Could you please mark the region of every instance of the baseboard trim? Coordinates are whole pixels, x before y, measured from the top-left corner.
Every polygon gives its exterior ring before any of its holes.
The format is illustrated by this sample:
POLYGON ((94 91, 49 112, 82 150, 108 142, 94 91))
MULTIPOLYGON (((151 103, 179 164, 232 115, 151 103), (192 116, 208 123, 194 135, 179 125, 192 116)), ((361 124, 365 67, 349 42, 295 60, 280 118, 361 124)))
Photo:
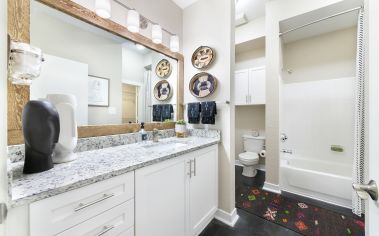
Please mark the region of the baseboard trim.
POLYGON ((231 213, 225 212, 224 210, 218 209, 215 214, 215 218, 220 221, 232 227, 234 227, 235 224, 239 218, 238 213, 237 215, 237 210, 238 209, 234 208, 231 213))
POLYGON ((281 189, 280 191, 279 185, 274 184, 266 182, 265 182, 263 187, 263 191, 264 190, 275 193, 280 194, 281 194, 281 189))

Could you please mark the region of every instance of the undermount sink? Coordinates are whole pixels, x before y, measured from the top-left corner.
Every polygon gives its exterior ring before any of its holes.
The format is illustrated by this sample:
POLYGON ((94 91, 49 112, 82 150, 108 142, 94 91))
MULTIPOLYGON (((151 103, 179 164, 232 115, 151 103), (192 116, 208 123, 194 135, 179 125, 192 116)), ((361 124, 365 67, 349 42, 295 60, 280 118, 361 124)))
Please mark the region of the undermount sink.
POLYGON ((143 148, 153 151, 161 152, 164 151, 171 150, 183 147, 189 144, 188 142, 184 141, 178 141, 174 140, 176 141, 164 142, 151 143, 144 145, 143 144, 143 148))

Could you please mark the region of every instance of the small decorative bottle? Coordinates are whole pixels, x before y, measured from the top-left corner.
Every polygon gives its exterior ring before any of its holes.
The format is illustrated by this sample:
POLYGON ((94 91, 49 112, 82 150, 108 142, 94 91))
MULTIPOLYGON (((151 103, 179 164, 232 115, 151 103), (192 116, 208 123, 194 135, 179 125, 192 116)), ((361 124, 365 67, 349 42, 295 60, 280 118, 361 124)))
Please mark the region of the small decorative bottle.
POLYGON ((143 141, 142 142, 147 140, 147 133, 144 129, 144 122, 141 122, 141 128, 139 132, 140 135, 139 140, 139 141, 143 141))

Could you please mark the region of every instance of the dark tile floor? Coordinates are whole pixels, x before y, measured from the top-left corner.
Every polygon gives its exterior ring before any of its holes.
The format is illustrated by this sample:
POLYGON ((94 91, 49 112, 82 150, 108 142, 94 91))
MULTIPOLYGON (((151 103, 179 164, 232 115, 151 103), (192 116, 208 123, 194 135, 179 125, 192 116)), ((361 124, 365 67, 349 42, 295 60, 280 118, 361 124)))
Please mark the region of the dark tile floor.
MULTIPOLYGON (((215 219, 208 225, 200 235, 201 236, 298 236, 302 235, 279 225, 271 222, 240 209, 236 209, 240 218, 239 219, 234 227, 230 227, 215 219)), ((236 165, 236 199, 238 199, 239 189, 245 186, 263 187, 265 179, 265 172, 259 170, 256 178, 249 178, 242 176, 242 167, 236 165)), ((284 192, 283 195, 290 198, 301 199, 305 202, 324 208, 348 215, 352 215, 351 210, 344 208, 328 204, 296 195, 284 192)))
POLYGON ((240 218, 239 219, 233 228, 224 224, 219 221, 214 219, 206 228, 199 236, 300 236, 302 235, 281 226, 265 220, 252 214, 240 209, 236 209, 240 218))

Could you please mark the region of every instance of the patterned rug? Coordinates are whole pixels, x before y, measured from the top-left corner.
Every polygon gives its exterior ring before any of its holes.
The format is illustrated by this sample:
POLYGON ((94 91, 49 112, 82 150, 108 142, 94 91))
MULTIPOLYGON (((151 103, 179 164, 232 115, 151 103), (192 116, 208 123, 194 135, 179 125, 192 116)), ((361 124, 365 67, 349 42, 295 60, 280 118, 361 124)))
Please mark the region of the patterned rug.
POLYGON ((346 216, 329 210, 301 202, 295 201, 277 194, 271 193, 255 187, 251 187, 245 192, 241 194, 237 203, 237 207, 245 210, 253 214, 280 225, 297 232, 303 235, 318 236, 364 236, 364 222, 363 218, 346 216))

